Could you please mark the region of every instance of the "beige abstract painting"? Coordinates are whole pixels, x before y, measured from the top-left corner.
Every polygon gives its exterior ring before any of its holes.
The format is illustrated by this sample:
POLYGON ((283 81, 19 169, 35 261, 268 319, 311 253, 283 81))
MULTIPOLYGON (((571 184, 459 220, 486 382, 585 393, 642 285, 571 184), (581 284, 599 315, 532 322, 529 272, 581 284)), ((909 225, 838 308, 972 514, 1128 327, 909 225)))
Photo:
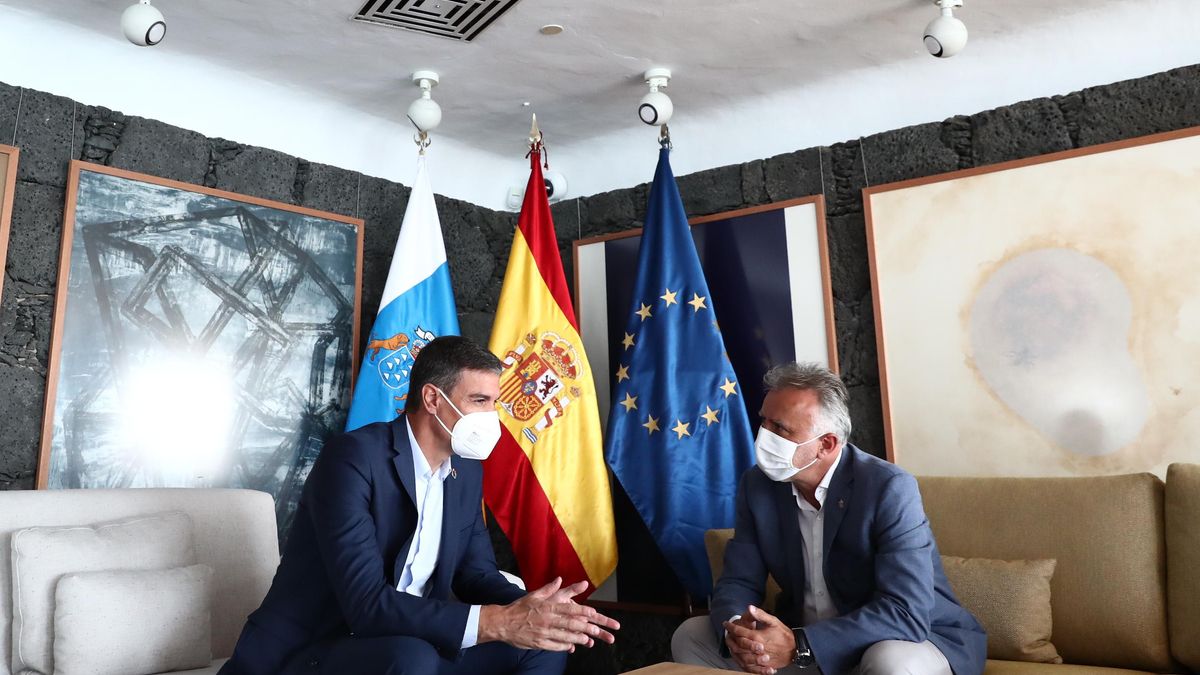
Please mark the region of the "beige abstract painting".
POLYGON ((865 192, 889 458, 918 475, 1054 476, 1152 472, 1162 476, 1171 462, 1200 462, 1200 199, 1200 128, 870 189, 865 192))

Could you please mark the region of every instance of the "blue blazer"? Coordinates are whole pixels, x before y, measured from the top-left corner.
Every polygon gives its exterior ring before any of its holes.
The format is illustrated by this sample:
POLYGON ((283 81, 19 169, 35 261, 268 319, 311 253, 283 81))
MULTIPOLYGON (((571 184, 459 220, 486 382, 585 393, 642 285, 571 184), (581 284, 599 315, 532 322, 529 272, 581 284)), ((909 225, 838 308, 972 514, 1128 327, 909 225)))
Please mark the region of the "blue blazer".
MULTIPOLYGON (((823 573, 839 616, 804 627, 821 671, 830 675, 852 672, 868 647, 881 640, 930 641, 945 655, 956 675, 982 674, 986 658, 986 634, 975 618, 959 604, 947 581, 914 477, 901 469, 847 444, 824 501, 823 573)), ((710 618, 723 646, 723 622, 736 614, 744 614, 749 604, 762 604, 768 572, 781 586, 775 614, 790 627, 802 626, 806 569, 796 502, 789 482, 774 482, 755 466, 742 475, 737 494, 736 531, 725 552, 724 572, 714 588, 710 618)))
POLYGON ((453 457, 454 473, 445 480, 442 537, 437 563, 425 597, 416 597, 396 590, 417 523, 414 469, 406 419, 402 416, 393 422, 373 424, 330 438, 308 476, 280 565, 262 606, 251 614, 230 660, 220 675, 276 675, 300 651, 319 659, 322 645, 347 637, 410 636, 427 641, 452 660, 458 656, 471 604, 506 604, 525 595, 498 572, 491 541, 482 518, 482 469, 481 462, 453 457))

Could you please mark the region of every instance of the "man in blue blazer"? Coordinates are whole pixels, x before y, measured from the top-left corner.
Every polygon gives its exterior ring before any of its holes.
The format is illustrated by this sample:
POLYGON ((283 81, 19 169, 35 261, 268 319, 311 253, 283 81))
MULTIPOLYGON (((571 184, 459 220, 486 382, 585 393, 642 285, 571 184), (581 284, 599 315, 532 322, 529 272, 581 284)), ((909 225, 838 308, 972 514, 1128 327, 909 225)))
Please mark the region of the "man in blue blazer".
POLYGON ((738 489, 735 533, 726 550, 724 570, 713 591, 710 616, 689 619, 675 633, 671 646, 676 661, 769 675, 778 671, 865 675, 915 673, 926 675, 980 675, 986 660, 986 635, 977 620, 959 604, 947 582, 914 478, 900 468, 865 453, 846 442, 851 428, 846 387, 836 375, 815 364, 791 364, 774 367, 764 378, 768 391, 760 413, 762 421, 756 444, 757 465, 743 475, 738 489), (773 616, 762 609, 768 573, 781 587, 773 616))
POLYGON ((482 464, 501 435, 496 408, 501 364, 491 353, 463 337, 449 336, 433 340, 421 350, 412 368, 405 415, 389 423, 376 423, 330 438, 309 475, 280 566, 262 606, 252 613, 221 675, 331 674, 346 675, 562 673, 566 652, 600 639, 611 642, 616 622, 572 601, 588 582, 560 588, 559 580, 528 594, 499 574, 482 513, 482 464))

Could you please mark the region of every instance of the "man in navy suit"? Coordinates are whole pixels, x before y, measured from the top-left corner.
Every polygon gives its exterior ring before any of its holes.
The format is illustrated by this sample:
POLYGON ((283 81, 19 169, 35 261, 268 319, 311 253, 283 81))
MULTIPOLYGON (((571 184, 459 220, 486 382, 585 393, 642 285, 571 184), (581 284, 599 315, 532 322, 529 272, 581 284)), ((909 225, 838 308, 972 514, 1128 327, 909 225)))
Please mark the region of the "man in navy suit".
POLYGON ((433 340, 421 350, 412 368, 405 414, 390 423, 376 423, 330 438, 309 475, 280 566, 262 606, 250 616, 223 675, 329 674, 401 675, 533 673, 549 675, 563 673, 566 653, 599 639, 612 643, 616 622, 571 599, 587 588, 586 580, 563 588, 558 580, 529 594, 509 582, 497 569, 488 532, 482 520, 482 464, 501 435, 496 408, 501 364, 491 353, 463 337, 448 336, 433 340))
POLYGON ((769 675, 778 671, 865 675, 915 673, 923 675, 980 675, 986 659, 986 635, 977 620, 959 604, 947 582, 914 478, 900 468, 865 453, 846 442, 851 428, 846 387, 834 373, 814 364, 791 364, 774 367, 764 378, 768 391, 760 412, 762 422, 756 442, 757 465, 743 474, 737 491, 736 531, 726 550, 724 571, 713 592, 710 616, 687 620, 675 633, 671 645, 675 661, 769 675), (782 587, 773 616, 761 608, 769 573, 782 587))

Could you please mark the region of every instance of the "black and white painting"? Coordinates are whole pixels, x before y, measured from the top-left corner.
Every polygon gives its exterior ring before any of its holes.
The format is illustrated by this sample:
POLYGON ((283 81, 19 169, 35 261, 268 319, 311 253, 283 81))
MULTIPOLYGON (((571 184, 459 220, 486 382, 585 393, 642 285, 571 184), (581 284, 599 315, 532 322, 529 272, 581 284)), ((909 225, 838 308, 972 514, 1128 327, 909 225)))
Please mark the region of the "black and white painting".
POLYGON ((354 367, 361 250, 361 221, 76 162, 72 173, 58 301, 39 486, 54 488, 227 487, 259 489, 275 496, 280 532, 287 532, 304 481, 327 436, 344 428, 354 367))

